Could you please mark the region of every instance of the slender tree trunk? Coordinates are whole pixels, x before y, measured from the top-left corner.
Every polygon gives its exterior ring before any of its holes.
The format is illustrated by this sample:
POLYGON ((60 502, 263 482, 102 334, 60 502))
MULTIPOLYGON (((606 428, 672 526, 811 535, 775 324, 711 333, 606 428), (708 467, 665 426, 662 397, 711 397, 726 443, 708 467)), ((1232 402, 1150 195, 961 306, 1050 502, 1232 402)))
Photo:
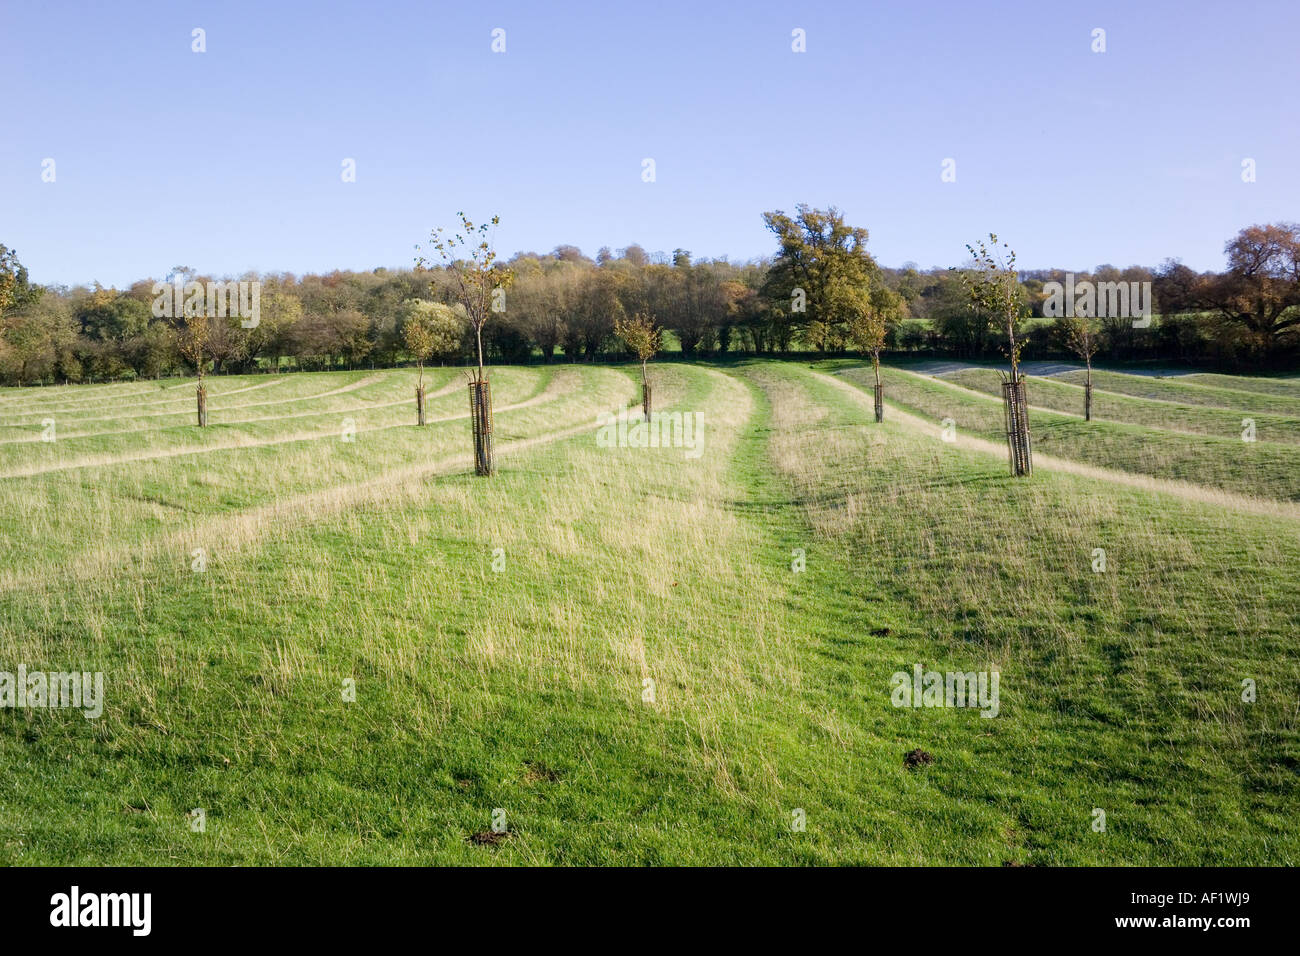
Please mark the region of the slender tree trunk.
POLYGON ((1087 363, 1087 367, 1085 389, 1085 421, 1091 422, 1092 401, 1091 361, 1089 357, 1087 363))
POLYGON ((875 376, 874 395, 875 422, 879 423, 883 422, 883 387, 880 376, 879 361, 879 357, 878 353, 873 353, 873 367, 875 376))
POLYGON ((484 381, 484 371, 483 354, 481 334, 482 328, 482 323, 477 323, 475 327, 476 335, 478 366, 478 381, 484 381))
POLYGON ((197 407, 197 423, 200 428, 206 427, 208 419, 207 408, 207 398, 206 387, 201 377, 196 391, 197 407))
POLYGON ((1018 355, 1016 347, 1016 342, 1014 330, 1014 320, 1009 318, 1007 328, 1008 332, 1010 351, 1011 373, 1013 383, 1019 380, 1018 355))
POLYGON ((418 362, 417 365, 419 371, 418 376, 416 392, 417 416, 417 422, 418 426, 424 426, 426 422, 425 397, 425 389, 423 384, 422 371, 422 362, 418 362))

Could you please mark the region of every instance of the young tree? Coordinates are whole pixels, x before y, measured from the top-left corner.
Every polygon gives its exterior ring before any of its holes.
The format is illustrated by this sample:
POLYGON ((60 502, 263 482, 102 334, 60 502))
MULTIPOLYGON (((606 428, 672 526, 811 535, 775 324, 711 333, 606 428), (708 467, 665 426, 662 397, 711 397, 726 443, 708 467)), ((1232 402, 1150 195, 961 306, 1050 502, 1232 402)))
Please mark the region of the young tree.
POLYGON ((841 306, 849 316, 847 333, 850 344, 859 352, 871 355, 875 380, 874 387, 874 406, 876 423, 883 422, 883 386, 880 376, 880 353, 884 349, 890 324, 897 321, 901 316, 903 301, 901 297, 878 282, 868 291, 860 287, 847 289, 836 294, 841 298, 841 306))
POLYGON ((1017 341, 1016 332, 1025 310, 1022 290, 1015 267, 1016 253, 1004 242, 999 250, 996 234, 990 233, 988 246, 980 239, 975 246, 965 246, 974 261, 974 268, 963 271, 961 275, 971 301, 986 317, 988 322, 1005 333, 1007 337, 1012 381, 1019 381, 1019 359, 1024 341, 1017 341))
MULTIPOLYGON (((154 315, 167 320, 175 331, 175 347, 180 356, 195 368, 198 379, 196 391, 197 422, 200 429, 207 426, 206 386, 204 380, 207 365, 212 357, 213 326, 206 309, 206 289, 198 279, 197 271, 190 267, 178 265, 169 272, 162 296, 154 304, 154 315), (177 295, 171 295, 174 287, 177 295)), ((106 301, 103 289, 98 289, 92 301, 101 304, 106 301)))
POLYGON ((176 332, 176 347, 181 356, 195 368, 198 378, 196 393, 198 426, 203 429, 207 424, 206 386, 204 379, 209 356, 212 326, 200 302, 197 306, 187 305, 183 308, 181 316, 174 321, 176 332))
POLYGON ((462 330, 461 321, 453 309, 442 303, 412 299, 403 303, 403 318, 402 335, 405 346, 417 363, 418 379, 416 393, 418 426, 426 425, 425 404, 425 390, 423 382, 423 365, 433 355, 450 353, 460 344, 462 330))
MULTIPOLYGON (((431 235, 430 245, 438 254, 447 273, 451 276, 453 289, 475 334, 478 362, 477 377, 470 381, 471 424, 475 454, 476 474, 489 477, 495 470, 492 449, 492 412, 490 388, 484 371, 482 331, 491 314, 505 312, 505 293, 514 278, 513 270, 499 263, 489 235, 490 229, 500 223, 498 215, 477 227, 460 211, 461 232, 448 233, 438 226, 431 235)), ((416 260, 418 270, 429 269, 431 262, 421 253, 416 260)))
MULTIPOLYGON (((499 264, 489 234, 491 228, 499 224, 499 216, 492 217, 490 221, 476 227, 462 212, 457 214, 461 221, 462 232, 449 233, 439 226, 432 232, 429 245, 436 251, 452 281, 457 299, 464 307, 476 340, 478 367, 477 381, 485 381, 482 341, 482 330, 492 313, 504 312, 506 291, 515 276, 512 268, 499 264)), ((422 254, 417 257, 417 270, 429 269, 434 264, 422 254)))
POLYGON ((1065 342, 1068 348, 1086 362, 1085 396, 1085 421, 1091 421, 1092 397, 1092 360, 1099 348, 1099 342, 1094 320, 1089 316, 1077 316, 1059 320, 1063 325, 1065 342))
POLYGON ((647 361, 657 353, 662 343, 662 329, 657 326, 653 317, 645 313, 637 313, 630 319, 619 318, 615 320, 615 332, 637 356, 641 364, 643 392, 643 412, 648 422, 651 415, 651 388, 648 378, 647 361))
POLYGON ((1015 267, 1016 253, 1004 242, 999 249, 997 235, 990 232, 988 246, 981 239, 973 246, 965 246, 973 259, 973 268, 963 271, 962 278, 972 301, 989 322, 1006 332, 1011 370, 1003 385, 1007 431, 1012 474, 1018 476, 1029 475, 1032 470, 1028 412, 1024 380, 1019 371, 1019 356, 1024 343, 1017 340, 1016 329, 1024 313, 1023 293, 1015 267))

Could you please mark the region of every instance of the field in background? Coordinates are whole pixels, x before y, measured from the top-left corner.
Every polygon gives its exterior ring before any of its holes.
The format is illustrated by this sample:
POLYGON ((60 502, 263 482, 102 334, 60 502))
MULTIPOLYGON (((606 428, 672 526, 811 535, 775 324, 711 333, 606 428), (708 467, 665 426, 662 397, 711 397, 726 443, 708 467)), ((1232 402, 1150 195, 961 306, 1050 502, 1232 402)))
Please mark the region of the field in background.
POLYGON ((886 371, 886 423, 870 424, 870 371, 857 362, 751 362, 722 367, 654 365, 658 408, 704 414, 703 450, 598 447, 596 415, 638 400, 633 369, 569 366, 493 369, 500 475, 488 481, 471 476, 465 379, 453 369, 426 371, 431 425, 414 427, 414 370, 231 377, 210 382, 210 429, 193 428, 193 381, 0 391, 0 669, 104 671, 107 705, 98 721, 74 711, 0 710, 0 864, 569 863, 1295 864, 1300 861, 1296 626, 1300 608, 1300 384, 1212 375, 1165 380, 1098 372, 1093 423, 1085 423, 1075 373, 1030 380, 1036 471, 1030 481, 1009 478, 994 373, 886 371), (1000 712, 892 706, 891 675, 913 668, 1001 673, 1000 712), (1241 441, 1243 417, 1257 420, 1258 442, 1241 441), (904 755, 920 747, 934 762, 908 768, 904 755), (942 419, 952 419, 958 442, 939 439, 942 419), (1258 701, 1242 702, 1244 679, 1256 681, 1258 701), (205 831, 191 830, 192 809, 205 809, 205 831))
MULTIPOLYGON (((1300 453, 1295 446, 1300 429, 1300 409, 1296 418, 1257 412, 1251 407, 1235 410, 1162 403, 1101 390, 1115 383, 1111 372, 1094 380, 1094 421, 1083 421, 1083 388, 1064 384, 1055 377, 1031 377, 1027 386, 1034 452, 1120 472, 1189 483, 1198 488, 1272 500, 1300 501, 1300 453), (1243 417, 1255 420, 1255 441, 1243 442, 1243 417)), ((887 396, 900 408, 936 422, 951 418, 955 432, 1005 445, 1005 422, 996 370, 972 369, 933 376, 900 368, 886 368, 883 373, 887 396)), ((872 373, 855 362, 823 363, 828 370, 841 371, 846 380, 868 388, 872 373)))

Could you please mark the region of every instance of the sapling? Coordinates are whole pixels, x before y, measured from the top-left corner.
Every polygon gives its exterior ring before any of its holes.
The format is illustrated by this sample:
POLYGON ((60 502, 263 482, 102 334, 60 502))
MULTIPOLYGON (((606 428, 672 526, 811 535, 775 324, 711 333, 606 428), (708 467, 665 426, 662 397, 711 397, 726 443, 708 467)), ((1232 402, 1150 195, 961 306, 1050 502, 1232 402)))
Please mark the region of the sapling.
POLYGON ((404 303, 404 320, 402 330, 404 344, 416 362, 418 371, 416 394, 417 402, 417 421, 419 426, 426 425, 425 390, 423 382, 423 367, 426 361, 435 354, 444 354, 453 350, 459 342, 462 328, 460 321, 454 310, 442 303, 413 299, 404 303))
MULTIPOLYGON (((495 468, 492 452, 492 409, 490 387, 485 373, 482 331, 491 314, 505 312, 505 294, 514 277, 513 270, 498 263, 489 233, 500 221, 498 215, 477 227, 460 211, 461 231, 449 233, 439 226, 431 234, 430 245, 439 257, 446 272, 450 275, 457 298, 474 332, 477 355, 477 374, 469 382, 472 430, 476 474, 486 476, 494 474, 495 468)), ((417 270, 430 269, 431 261, 421 254, 416 258, 417 270)))
POLYGON ((988 322, 1006 333, 1011 375, 1003 381, 1003 391, 1009 452, 1012 473, 1017 476, 1029 475, 1032 470, 1031 445, 1025 384, 1019 368, 1019 360, 1023 342, 1017 340, 1016 329, 1024 312, 1023 293, 1015 267, 1016 253, 1004 242, 999 246, 996 234, 990 233, 988 246, 981 240, 966 247, 973 260, 973 267, 963 271, 961 275, 971 300, 978 311, 987 317, 988 322))
POLYGON ((1067 346, 1086 363, 1085 392, 1085 421, 1091 421, 1092 399, 1092 359, 1098 350, 1099 345, 1093 319, 1089 316, 1077 316, 1065 320, 1067 346))
POLYGON ((646 420, 650 420, 652 399, 650 383, 648 377, 647 363, 660 349, 662 342, 662 329, 657 326, 653 317, 646 313, 636 313, 631 319, 619 318, 615 320, 615 332, 640 360, 642 375, 643 412, 646 420))

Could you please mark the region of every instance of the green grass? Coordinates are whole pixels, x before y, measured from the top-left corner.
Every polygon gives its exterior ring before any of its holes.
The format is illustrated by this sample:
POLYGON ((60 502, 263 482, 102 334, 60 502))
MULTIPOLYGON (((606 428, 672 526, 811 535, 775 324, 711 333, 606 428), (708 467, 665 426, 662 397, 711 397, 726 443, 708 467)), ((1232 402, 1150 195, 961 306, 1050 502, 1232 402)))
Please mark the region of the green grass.
MULTIPOLYGON (((1242 441, 1240 415, 1230 412, 1238 428, 1222 435, 1180 433, 1162 428, 1100 420, 1082 421, 1082 397, 1075 415, 1035 409, 1029 414, 1034 451, 1103 468, 1189 482, 1244 495, 1290 501, 1300 500, 1300 454, 1290 445, 1261 439, 1253 443, 1242 441)), ((1005 423, 1001 402, 985 394, 972 394, 952 382, 896 368, 882 369, 887 398, 910 412, 936 422, 952 417, 959 432, 1005 443, 1005 423)), ((1071 396, 1062 397, 1060 384, 1031 378, 1026 390, 1030 403, 1055 402, 1064 405, 1071 396)), ((840 372, 845 379, 868 388, 872 370, 854 361, 836 361, 822 367, 840 372)), ((1266 439, 1287 424, 1278 419, 1257 421, 1257 437, 1266 439)), ((996 380, 996 372, 963 373, 962 381, 985 385, 996 380)), ((1106 407, 1115 414, 1137 416, 1147 411, 1113 402, 1106 407)))
MULTIPOLYGON (((1294 864, 1300 860, 1293 622, 1300 618, 1300 544, 1295 523, 1046 470, 1016 482, 1000 458, 946 445, 890 419, 876 427, 853 391, 794 364, 758 361, 722 368, 656 365, 657 406, 705 413, 704 451, 597 447, 595 413, 634 400, 633 370, 584 367, 495 370, 500 473, 489 481, 468 475, 464 389, 445 371, 429 428, 414 428, 410 372, 388 372, 354 391, 318 398, 370 373, 308 375, 229 399, 294 401, 216 413, 208 433, 159 415, 139 386, 0 396, 39 422, 44 401, 62 406, 56 447, 0 445, 0 649, 0 669, 104 670, 108 705, 97 722, 72 712, 0 710, 0 862, 24 864, 505 863, 1294 864), (889 676, 912 668, 1001 671, 1001 713, 892 707, 889 676), (474 843, 502 808, 511 835, 495 846, 474 843), (909 771, 903 755, 920 746, 936 761, 909 771), (1240 702, 1242 678, 1258 680, 1259 702, 1240 702), (190 832, 186 812, 205 808, 207 832, 190 832), (357 420, 356 442, 337 437, 343 413, 357 420), (190 550, 207 550, 207 571, 190 571, 190 550), (1107 810, 1107 832, 1092 832, 1093 807, 1107 810), (1090 568, 1095 547, 1110 556, 1106 574, 1090 568), (356 702, 342 701, 343 679, 356 680, 356 702), (794 810, 806 812, 807 832, 791 831, 794 810), (806 571, 791 571, 793 550, 805 550, 806 571)), ((919 392, 946 387, 911 375, 919 392)))
POLYGON ((1182 382, 1228 389, 1234 391, 1249 391, 1300 399, 1300 378, 1293 375, 1278 377, 1235 376, 1209 373, 1198 373, 1181 377, 1182 382))
MULTIPOLYGON (((1166 378, 1101 370, 1093 370, 1094 388, 1147 399, 1228 409, 1250 414, 1269 414, 1287 417, 1300 417, 1300 387, 1286 380, 1203 374, 1171 376, 1166 378)), ((1082 385, 1087 374, 1082 370, 1061 373, 1051 377, 1056 381, 1082 385)))
MULTIPOLYGON (((1216 408, 1198 404, 1178 404, 1165 400, 1156 401, 1103 390, 1094 383, 1093 400, 1093 419, 1141 425, 1162 430, 1185 431, 1238 441, 1243 428, 1243 415, 1232 408, 1216 408)), ((1059 376, 1030 376, 1029 380, 1030 396, 1033 405, 1073 415, 1083 415, 1084 386, 1061 381, 1059 376)), ((1300 418, 1252 413, 1251 418, 1255 423, 1257 440, 1300 445, 1300 418)), ((937 377, 1000 399, 1001 376, 995 369, 967 369, 945 374, 937 377)), ((1300 414, 1300 402, 1295 410, 1300 414)))

